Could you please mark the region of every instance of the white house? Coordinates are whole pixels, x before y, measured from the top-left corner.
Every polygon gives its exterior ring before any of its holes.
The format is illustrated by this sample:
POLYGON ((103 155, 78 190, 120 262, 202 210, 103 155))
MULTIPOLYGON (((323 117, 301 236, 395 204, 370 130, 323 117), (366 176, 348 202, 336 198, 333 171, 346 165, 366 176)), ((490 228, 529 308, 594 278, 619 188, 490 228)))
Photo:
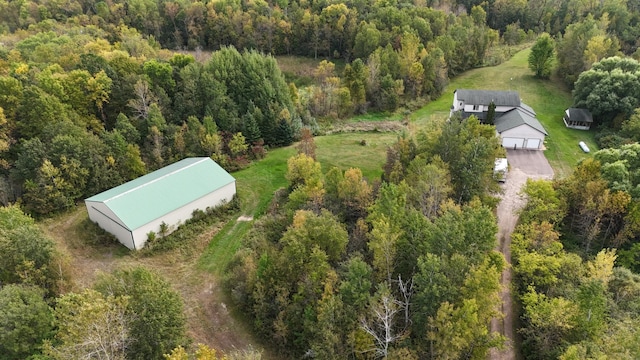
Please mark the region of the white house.
POLYGON ((486 121, 487 114, 491 103, 495 104, 495 117, 493 121, 497 132, 501 138, 502 146, 509 149, 539 149, 544 142, 547 132, 537 119, 535 112, 532 108, 521 102, 519 94, 514 91, 477 90, 457 89, 454 93, 453 103, 451 109, 451 115, 459 112, 464 119, 474 114, 482 123, 486 121))
POLYGON ((161 233, 161 224, 166 224, 169 232, 191 217, 194 210, 204 210, 208 207, 215 207, 232 200, 236 192, 235 179, 210 158, 206 157, 184 159, 148 174, 86 199, 85 202, 90 219, 102 228, 116 237, 119 241, 130 249, 135 250, 143 248, 150 232, 161 233))
POLYGON ((520 98, 517 92, 513 91, 474 90, 460 89, 454 90, 454 98, 451 110, 452 113, 460 111, 467 115, 462 118, 474 115, 483 120, 488 110, 490 103, 493 102, 496 107, 495 109, 496 115, 501 114, 520 106, 521 104, 520 98))

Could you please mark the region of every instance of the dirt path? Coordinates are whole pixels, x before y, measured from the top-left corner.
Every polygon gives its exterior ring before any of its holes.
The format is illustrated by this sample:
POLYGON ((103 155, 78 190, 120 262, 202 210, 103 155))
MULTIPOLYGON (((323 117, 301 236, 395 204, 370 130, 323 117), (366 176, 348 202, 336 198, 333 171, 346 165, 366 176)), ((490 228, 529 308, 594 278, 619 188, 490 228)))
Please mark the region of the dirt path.
POLYGON ((41 224, 44 231, 56 242, 58 251, 64 256, 63 270, 70 278, 62 292, 79 291, 92 285, 101 272, 107 273, 117 268, 142 265, 159 273, 180 293, 183 300, 187 319, 187 334, 192 339, 194 344, 202 343, 228 354, 235 351, 252 350, 263 351, 263 359, 275 358, 256 342, 246 325, 235 319, 227 308, 228 299, 222 288, 220 279, 214 275, 198 268, 197 259, 204 250, 221 225, 213 226, 195 239, 188 246, 152 256, 136 256, 121 245, 96 243, 88 239, 89 233, 82 227, 87 215, 82 206, 75 211, 46 221, 41 224))
POLYGON ((518 168, 512 168, 509 173, 508 179, 503 186, 503 193, 497 209, 498 231, 498 244, 496 250, 500 251, 504 256, 508 264, 507 268, 503 272, 501 280, 502 285, 501 298, 501 311, 504 317, 492 319, 491 326, 491 332, 498 332, 507 338, 504 350, 491 349, 489 355, 489 359, 494 360, 516 360, 516 352, 513 347, 514 341, 514 315, 513 300, 511 294, 511 283, 512 277, 510 244, 511 246, 511 235, 517 223, 518 217, 518 212, 525 203, 525 199, 520 195, 520 191, 525 184, 528 178, 534 179, 551 178, 547 175, 541 176, 528 174, 518 168))

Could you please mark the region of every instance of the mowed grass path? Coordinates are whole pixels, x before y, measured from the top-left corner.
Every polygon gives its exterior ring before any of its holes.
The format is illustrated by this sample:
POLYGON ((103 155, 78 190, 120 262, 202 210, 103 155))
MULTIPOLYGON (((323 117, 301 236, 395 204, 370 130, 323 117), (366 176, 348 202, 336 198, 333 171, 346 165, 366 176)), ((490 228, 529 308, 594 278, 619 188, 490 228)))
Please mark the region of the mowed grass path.
POLYGON ((576 163, 590 155, 582 152, 578 145, 579 140, 585 141, 593 152, 598 149, 595 143, 593 131, 586 131, 567 129, 564 125, 562 118, 565 109, 572 105, 571 93, 558 79, 542 80, 534 78, 528 67, 527 61, 530 49, 519 52, 510 60, 498 66, 475 69, 467 72, 451 80, 441 97, 412 114, 411 118, 417 128, 423 127, 431 118, 447 117, 453 100, 453 93, 455 89, 472 89, 509 90, 518 91, 523 102, 532 107, 536 112, 538 118, 549 134, 546 139, 545 144, 546 149, 545 154, 555 172, 556 177, 565 177, 569 175, 576 163))
MULTIPOLYGON (((382 167, 386 159, 386 148, 397 140, 397 134, 391 133, 345 133, 318 137, 314 138, 317 146, 316 157, 321 164, 323 173, 335 166, 344 171, 352 167, 357 167, 361 169, 365 177, 371 181, 379 179, 382 173, 382 167), (366 140, 366 146, 361 145, 362 140, 366 140)), ((287 166, 287 160, 298 152, 293 145, 289 147, 271 150, 265 159, 254 163, 248 168, 231 174, 237 179, 237 193, 240 200, 240 211, 242 215, 256 218, 264 214, 276 190, 287 185, 285 177, 287 166)), ((217 233, 200 259, 200 266, 208 271, 222 275, 227 265, 241 245, 241 240, 252 226, 252 222, 244 221, 230 221, 217 233)))

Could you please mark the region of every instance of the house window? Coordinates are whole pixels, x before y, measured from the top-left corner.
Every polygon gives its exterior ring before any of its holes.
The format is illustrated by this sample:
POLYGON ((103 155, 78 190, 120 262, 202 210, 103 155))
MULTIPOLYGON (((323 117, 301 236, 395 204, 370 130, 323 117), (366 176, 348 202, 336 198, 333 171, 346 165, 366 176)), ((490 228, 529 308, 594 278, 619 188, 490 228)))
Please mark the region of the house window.
POLYGON ((479 109, 479 105, 473 105, 473 109, 474 111, 478 111, 479 109))

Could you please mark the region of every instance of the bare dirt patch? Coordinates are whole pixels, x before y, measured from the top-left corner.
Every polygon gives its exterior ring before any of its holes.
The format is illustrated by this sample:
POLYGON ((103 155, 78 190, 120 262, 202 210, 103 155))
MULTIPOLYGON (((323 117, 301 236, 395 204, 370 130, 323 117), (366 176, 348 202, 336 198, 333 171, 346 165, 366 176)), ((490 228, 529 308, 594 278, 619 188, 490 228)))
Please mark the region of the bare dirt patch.
MULTIPOLYGON (((64 271, 70 279, 63 291, 79 291, 92 285, 101 272, 109 272, 120 267, 143 266, 159 273, 180 293, 184 302, 188 336, 192 339, 194 344, 202 343, 225 353, 241 350, 263 350, 253 337, 245 324, 234 318, 227 308, 228 300, 221 286, 221 280, 216 275, 199 269, 197 265, 198 258, 206 248, 209 242, 221 227, 214 225, 184 247, 151 256, 142 256, 117 243, 109 244, 92 242, 83 226, 87 218, 86 210, 81 207, 74 212, 41 222, 41 228, 55 241, 58 250, 64 259, 64 271)), ((271 358, 265 352, 263 358, 271 358)))

